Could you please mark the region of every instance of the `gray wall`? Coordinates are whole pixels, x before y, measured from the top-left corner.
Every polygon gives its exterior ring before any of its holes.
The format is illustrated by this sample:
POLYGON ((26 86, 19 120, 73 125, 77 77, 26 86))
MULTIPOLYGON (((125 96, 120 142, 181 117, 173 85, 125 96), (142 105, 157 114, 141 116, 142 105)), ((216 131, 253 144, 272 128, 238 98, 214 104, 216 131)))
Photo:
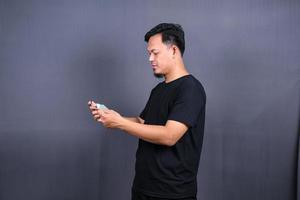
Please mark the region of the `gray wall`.
POLYGON ((64 0, 30 0, 24 1, 0 0, 0 200, 78 199, 125 200, 130 198, 130 190, 133 176, 137 139, 115 130, 107 130, 93 121, 87 109, 87 101, 91 99, 101 102, 127 116, 138 115, 143 108, 151 90, 159 81, 152 76, 143 39, 144 33, 160 22, 176 22, 181 24, 186 32, 186 49, 185 60, 188 70, 203 83, 207 93, 207 114, 205 138, 198 179, 199 199, 212 200, 288 200, 297 198, 297 176, 300 99, 300 2, 296 0, 251 0, 247 1, 235 0, 226 1, 216 0, 191 1, 173 0, 120 1, 64 0))

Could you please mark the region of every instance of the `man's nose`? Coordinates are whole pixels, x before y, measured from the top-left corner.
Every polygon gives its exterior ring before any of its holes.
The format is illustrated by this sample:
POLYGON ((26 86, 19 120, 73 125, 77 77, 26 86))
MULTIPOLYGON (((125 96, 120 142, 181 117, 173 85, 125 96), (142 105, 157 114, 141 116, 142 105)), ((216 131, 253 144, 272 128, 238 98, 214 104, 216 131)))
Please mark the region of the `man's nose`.
POLYGON ((153 54, 150 54, 149 57, 149 61, 152 62, 153 60, 153 54))

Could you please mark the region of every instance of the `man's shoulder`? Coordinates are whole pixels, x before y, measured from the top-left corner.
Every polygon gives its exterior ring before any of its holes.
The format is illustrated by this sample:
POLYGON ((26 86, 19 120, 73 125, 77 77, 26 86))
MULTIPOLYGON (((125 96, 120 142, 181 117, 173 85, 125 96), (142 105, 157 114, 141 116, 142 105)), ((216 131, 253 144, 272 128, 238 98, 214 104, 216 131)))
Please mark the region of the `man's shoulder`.
POLYGON ((192 90, 194 89, 197 90, 204 92, 204 88, 201 82, 196 78, 192 75, 189 76, 181 82, 180 87, 181 85, 181 88, 185 90, 185 89, 192 90))
POLYGON ((164 85, 164 81, 162 81, 158 83, 152 90, 153 91, 157 90, 157 89, 162 87, 164 85))
POLYGON ((171 82, 171 84, 166 84, 165 81, 162 81, 157 84, 152 90, 151 93, 160 91, 160 89, 168 88, 172 90, 178 90, 187 91, 185 90, 192 91, 197 91, 205 94, 205 91, 203 86, 201 82, 191 74, 184 76, 176 80, 171 82))

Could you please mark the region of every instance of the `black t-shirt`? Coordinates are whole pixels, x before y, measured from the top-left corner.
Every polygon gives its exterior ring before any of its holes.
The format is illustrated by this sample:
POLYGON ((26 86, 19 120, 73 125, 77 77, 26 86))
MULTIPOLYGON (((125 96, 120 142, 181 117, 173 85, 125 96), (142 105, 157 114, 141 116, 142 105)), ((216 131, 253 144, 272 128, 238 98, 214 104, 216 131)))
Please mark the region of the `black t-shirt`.
POLYGON ((196 195, 197 191, 197 174, 201 151, 203 138, 205 117, 205 111, 206 97, 205 92, 200 82, 191 75, 186 75, 168 83, 162 82, 157 85, 151 92, 150 97, 144 109, 140 115, 141 118, 145 120, 145 124, 158 125, 165 125, 168 120, 174 120, 183 123, 188 126, 188 130, 179 140, 175 145, 171 147, 150 143, 140 139, 136 155, 136 165, 135 169, 136 173, 133 185, 133 190, 150 196, 164 198, 182 198, 196 195))

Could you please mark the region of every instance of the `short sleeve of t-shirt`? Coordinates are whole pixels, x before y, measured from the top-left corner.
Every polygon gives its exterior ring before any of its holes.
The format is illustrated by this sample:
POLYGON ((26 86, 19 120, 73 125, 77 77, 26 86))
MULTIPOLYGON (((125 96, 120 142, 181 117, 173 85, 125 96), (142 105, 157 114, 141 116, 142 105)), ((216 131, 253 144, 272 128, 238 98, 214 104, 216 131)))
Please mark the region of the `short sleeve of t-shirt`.
POLYGON ((184 84, 180 87, 178 92, 175 98, 168 116, 168 120, 172 120, 177 121, 183 123, 189 127, 193 127, 197 124, 198 118, 205 103, 205 99, 202 93, 202 90, 200 86, 199 86, 194 82, 186 82, 188 83, 184 84))
POLYGON ((148 109, 147 104, 141 113, 140 113, 139 117, 144 120, 145 118, 145 116, 147 112, 147 107, 148 109))
POLYGON ((143 119, 144 121, 145 119, 145 117, 149 109, 149 105, 150 101, 153 91, 153 89, 150 94, 150 96, 148 100, 146 105, 140 114, 139 117, 143 119))

